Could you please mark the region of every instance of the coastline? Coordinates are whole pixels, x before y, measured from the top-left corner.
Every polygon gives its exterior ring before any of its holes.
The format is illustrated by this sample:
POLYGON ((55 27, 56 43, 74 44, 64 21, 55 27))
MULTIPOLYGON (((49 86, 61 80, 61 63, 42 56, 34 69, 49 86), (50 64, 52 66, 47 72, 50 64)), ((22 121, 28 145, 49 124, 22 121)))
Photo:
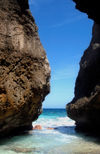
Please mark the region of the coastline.
POLYGON ((43 110, 43 112, 42 114, 37 121, 33 122, 33 126, 40 124, 42 126, 42 130, 32 130, 28 131, 24 134, 19 135, 4 139, 1 141, 0 142, 0 154, 18 154, 16 153, 25 154, 23 153, 32 154, 57 154, 99 154, 100 150, 100 140, 97 139, 99 138, 86 136, 84 134, 78 133, 75 130, 75 126, 74 121, 73 121, 66 116, 66 114, 65 110, 60 110, 60 113, 58 109, 46 109, 48 110, 43 110), (57 127, 57 129, 48 130, 47 128, 48 126, 51 127, 57 127))

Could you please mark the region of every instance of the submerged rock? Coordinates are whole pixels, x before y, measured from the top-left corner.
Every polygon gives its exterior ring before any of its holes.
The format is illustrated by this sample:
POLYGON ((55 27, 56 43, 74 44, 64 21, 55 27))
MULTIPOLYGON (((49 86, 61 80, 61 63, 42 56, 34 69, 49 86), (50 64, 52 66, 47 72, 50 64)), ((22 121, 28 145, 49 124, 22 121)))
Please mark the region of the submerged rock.
POLYGON ((49 93, 50 87, 49 83, 50 75, 50 69, 46 54, 43 48, 38 35, 38 29, 32 16, 29 9, 28 0, 0 0, 0 135, 4 135, 18 131, 27 129, 32 128, 32 121, 37 119, 41 112, 42 103, 45 97, 49 93))
POLYGON ((8 152, 8 150, 12 151, 16 153, 35 153, 33 152, 38 153, 40 152, 40 149, 38 148, 28 148, 14 147, 8 147, 10 148, 5 148, 5 150, 7 150, 8 152))
POLYGON ((100 29, 99 18, 98 19, 99 13, 97 17, 98 5, 93 1, 92 3, 89 3, 89 1, 77 0, 73 0, 77 3, 76 7, 82 11, 86 12, 89 16, 90 17, 95 20, 94 27, 93 25, 92 39, 90 44, 88 48, 84 53, 84 54, 81 59, 80 64, 80 68, 78 76, 76 80, 75 91, 75 96, 73 100, 67 106, 67 110, 68 116, 72 119, 76 121, 76 128, 82 130, 95 132, 95 133, 99 131, 100 129, 100 29), (94 8, 92 4, 94 2, 94 8))

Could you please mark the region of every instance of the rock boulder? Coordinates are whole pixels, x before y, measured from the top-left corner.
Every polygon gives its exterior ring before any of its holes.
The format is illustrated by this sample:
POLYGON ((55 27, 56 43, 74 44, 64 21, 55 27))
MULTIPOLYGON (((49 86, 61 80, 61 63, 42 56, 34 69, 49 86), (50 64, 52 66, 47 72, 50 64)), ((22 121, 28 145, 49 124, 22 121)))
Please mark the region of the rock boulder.
POLYGON ((99 19, 100 20, 98 12, 98 1, 96 0, 96 1, 82 0, 74 0, 76 3, 76 8, 77 8, 82 11, 87 13, 89 17, 93 19, 95 22, 93 26, 92 38, 91 42, 89 46, 84 53, 84 54, 81 59, 80 64, 80 68, 77 79, 76 78, 75 91, 75 96, 71 102, 67 105, 67 110, 68 116, 72 119, 76 121, 76 128, 82 130, 90 132, 89 131, 95 132, 93 133, 99 132, 100 128, 100 23, 99 19))
POLYGON ((37 119, 41 112, 42 103, 46 95, 49 93, 50 87, 49 81, 50 77, 50 69, 46 54, 38 36, 38 29, 33 18, 29 9, 28 0, 0 0, 0 135, 5 135, 17 131, 28 129, 32 127, 32 121, 37 119))

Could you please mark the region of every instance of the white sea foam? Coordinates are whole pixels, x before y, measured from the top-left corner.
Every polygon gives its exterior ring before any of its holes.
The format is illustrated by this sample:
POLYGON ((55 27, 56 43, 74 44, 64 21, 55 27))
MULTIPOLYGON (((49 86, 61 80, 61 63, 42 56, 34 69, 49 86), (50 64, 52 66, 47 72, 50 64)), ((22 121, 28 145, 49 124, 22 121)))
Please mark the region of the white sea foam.
MULTIPOLYGON (((37 131, 39 130, 34 130, 34 132, 37 132, 38 131, 38 133, 46 134, 51 135, 49 134, 56 135, 57 135, 55 138, 57 137, 57 140, 60 140, 60 143, 62 139, 63 143, 65 141, 67 141, 67 143, 71 141, 70 140, 76 136, 74 136, 75 134, 75 129, 74 131, 75 124, 76 123, 67 117, 64 117, 50 118, 47 119, 42 117, 43 118, 40 118, 36 121, 33 123, 33 127, 37 125, 41 125, 42 126, 42 130, 37 131), (53 128, 55 129, 52 130, 48 130, 48 127, 53 128), (67 136, 71 135, 70 136, 70 137, 67 136)), ((30 133, 32 133, 31 131, 30 133)))
POLYGON ((40 125, 44 128, 51 127, 55 128, 56 127, 65 126, 66 127, 71 126, 75 126, 75 122, 67 117, 61 117, 57 118, 54 119, 52 117, 51 119, 49 118, 50 119, 40 118, 35 122, 34 121, 33 126, 38 125, 40 125))

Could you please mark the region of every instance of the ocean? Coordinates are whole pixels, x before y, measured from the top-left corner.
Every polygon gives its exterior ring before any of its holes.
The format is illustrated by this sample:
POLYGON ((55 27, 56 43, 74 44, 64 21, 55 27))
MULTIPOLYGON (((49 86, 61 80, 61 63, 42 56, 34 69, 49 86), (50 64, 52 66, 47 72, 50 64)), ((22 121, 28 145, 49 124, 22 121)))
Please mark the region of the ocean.
POLYGON ((40 116, 37 121, 33 122, 33 127, 37 125, 41 125, 42 129, 43 130, 33 130, 29 131, 25 134, 17 136, 11 137, 1 140, 0 141, 0 154, 25 154, 23 153, 30 154, 100 154, 100 141, 96 138, 91 137, 81 134, 77 133, 75 130, 75 122, 68 118, 66 113, 65 109, 44 109, 42 114, 40 116), (51 128, 55 128, 53 129, 48 129, 48 127, 51 128))

